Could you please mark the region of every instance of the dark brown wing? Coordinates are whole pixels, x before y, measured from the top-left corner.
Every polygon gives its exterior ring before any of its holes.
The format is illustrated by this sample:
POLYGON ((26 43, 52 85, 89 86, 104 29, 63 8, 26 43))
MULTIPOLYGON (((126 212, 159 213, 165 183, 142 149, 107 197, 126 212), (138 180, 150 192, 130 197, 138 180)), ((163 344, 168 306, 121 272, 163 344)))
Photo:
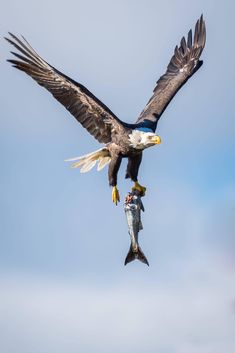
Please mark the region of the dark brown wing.
POLYGON ((206 37, 206 32, 205 23, 202 15, 195 25, 194 39, 192 39, 192 30, 189 31, 187 41, 183 37, 180 44, 180 47, 176 46, 173 57, 171 59, 166 72, 157 82, 153 95, 135 123, 137 124, 149 127, 155 130, 156 128, 157 122, 169 103, 178 91, 197 70, 199 69, 203 62, 199 60, 201 54, 205 45, 206 37))
POLYGON ((12 39, 4 38, 15 47, 20 53, 11 52, 20 60, 7 60, 10 62, 18 69, 23 71, 32 77, 39 84, 47 89, 82 125, 92 135, 101 143, 107 143, 111 141, 111 129, 118 125, 122 124, 120 120, 116 117, 112 111, 93 95, 87 88, 68 77, 50 65, 39 56, 25 39, 21 40, 14 35, 9 33, 12 39))

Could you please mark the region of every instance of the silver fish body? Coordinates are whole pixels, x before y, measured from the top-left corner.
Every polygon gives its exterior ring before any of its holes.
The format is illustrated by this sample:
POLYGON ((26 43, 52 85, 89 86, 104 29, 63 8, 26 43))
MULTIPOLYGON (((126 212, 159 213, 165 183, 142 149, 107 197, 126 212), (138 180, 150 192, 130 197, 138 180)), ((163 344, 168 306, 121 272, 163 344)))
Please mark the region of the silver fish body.
POLYGON ((137 259, 149 266, 148 261, 141 249, 138 242, 138 237, 139 231, 143 229, 141 218, 141 211, 144 211, 143 202, 142 204, 141 198, 138 192, 129 193, 125 199, 124 208, 126 216, 131 243, 130 248, 125 260, 125 265, 133 260, 137 259))

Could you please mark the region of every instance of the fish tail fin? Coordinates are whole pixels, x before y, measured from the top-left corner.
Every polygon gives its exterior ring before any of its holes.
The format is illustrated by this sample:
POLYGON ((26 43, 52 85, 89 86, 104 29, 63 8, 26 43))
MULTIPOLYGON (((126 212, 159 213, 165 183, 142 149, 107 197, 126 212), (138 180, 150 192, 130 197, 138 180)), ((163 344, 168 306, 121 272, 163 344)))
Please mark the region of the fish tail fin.
POLYGON ((148 260, 147 259, 139 245, 138 244, 137 250, 133 251, 133 250, 131 245, 130 248, 125 260, 124 264, 126 265, 131 262, 137 259, 142 262, 148 265, 149 266, 148 260))
POLYGON ((80 168, 80 173, 85 173, 91 170, 96 164, 98 162, 97 170, 99 171, 104 168, 106 164, 110 163, 111 157, 109 151, 106 146, 105 147, 98 150, 83 156, 68 159, 65 161, 72 162, 74 163, 70 166, 73 168, 80 168))

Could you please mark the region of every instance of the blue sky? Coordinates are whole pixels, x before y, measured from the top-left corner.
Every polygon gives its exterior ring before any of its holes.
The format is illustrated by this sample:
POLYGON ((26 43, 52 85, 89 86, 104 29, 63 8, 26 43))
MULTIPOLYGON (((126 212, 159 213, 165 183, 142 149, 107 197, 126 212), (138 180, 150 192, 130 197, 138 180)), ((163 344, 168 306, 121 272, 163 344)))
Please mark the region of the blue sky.
MULTIPOLYGON (((167 109, 159 122, 158 133, 162 139, 162 145, 145 151, 140 173, 140 182, 147 187, 147 194, 143 201, 146 209, 143 219, 144 229, 140 236, 141 245, 150 263, 150 268, 136 261, 124 268, 123 262, 129 247, 129 239, 122 203, 113 207, 107 179, 107 169, 82 175, 78 170, 71 170, 63 159, 91 152, 100 146, 53 97, 24 74, 13 69, 5 60, 10 57, 8 44, 2 39, 0 68, 2 81, 1 97, 0 138, 2 171, 0 176, 1 198, 0 202, 1 226, 0 266, 1 270, 0 294, 1 318, 0 343, 2 352, 10 353, 81 352, 124 353, 130 351, 156 353, 207 353, 234 352, 234 314, 235 292, 234 280, 235 222, 235 143, 234 72, 232 63, 235 53, 233 42, 235 5, 233 1, 129 1, 68 1, 59 4, 55 1, 13 1, 2 6, 0 26, 2 37, 9 31, 24 35, 43 58, 63 72, 85 85, 124 121, 134 121, 149 99, 156 80, 163 74, 175 47, 203 12, 207 27, 207 42, 202 57, 205 64, 180 91, 167 109)), ((132 185, 124 178, 125 160, 119 174, 119 189, 122 199, 132 185)))

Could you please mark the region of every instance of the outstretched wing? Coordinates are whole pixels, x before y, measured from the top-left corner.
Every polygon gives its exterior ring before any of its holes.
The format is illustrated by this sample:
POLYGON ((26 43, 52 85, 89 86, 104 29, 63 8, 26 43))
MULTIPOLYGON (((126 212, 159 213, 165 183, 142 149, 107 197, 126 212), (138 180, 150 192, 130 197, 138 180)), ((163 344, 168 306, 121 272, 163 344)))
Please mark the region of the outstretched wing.
POLYGON ((188 32, 187 43, 184 36, 181 41, 180 47, 176 46, 174 53, 167 68, 166 73, 158 80, 152 96, 144 109, 141 113, 136 122, 139 125, 148 127, 155 131, 158 120, 172 99, 178 91, 187 81, 201 66, 203 62, 199 60, 201 54, 205 45, 206 37, 206 29, 202 14, 200 18, 197 22, 195 27, 194 38, 192 38, 192 30, 188 32))
POLYGON ((111 141, 111 131, 112 127, 123 124, 121 122, 108 107, 93 95, 87 88, 68 77, 53 67, 41 58, 24 38, 21 40, 14 35, 10 33, 11 39, 4 38, 19 51, 19 53, 11 52, 14 55, 21 60, 8 60, 16 68, 23 71, 32 77, 39 84, 47 89, 77 120, 92 135, 101 143, 107 143, 111 141))

